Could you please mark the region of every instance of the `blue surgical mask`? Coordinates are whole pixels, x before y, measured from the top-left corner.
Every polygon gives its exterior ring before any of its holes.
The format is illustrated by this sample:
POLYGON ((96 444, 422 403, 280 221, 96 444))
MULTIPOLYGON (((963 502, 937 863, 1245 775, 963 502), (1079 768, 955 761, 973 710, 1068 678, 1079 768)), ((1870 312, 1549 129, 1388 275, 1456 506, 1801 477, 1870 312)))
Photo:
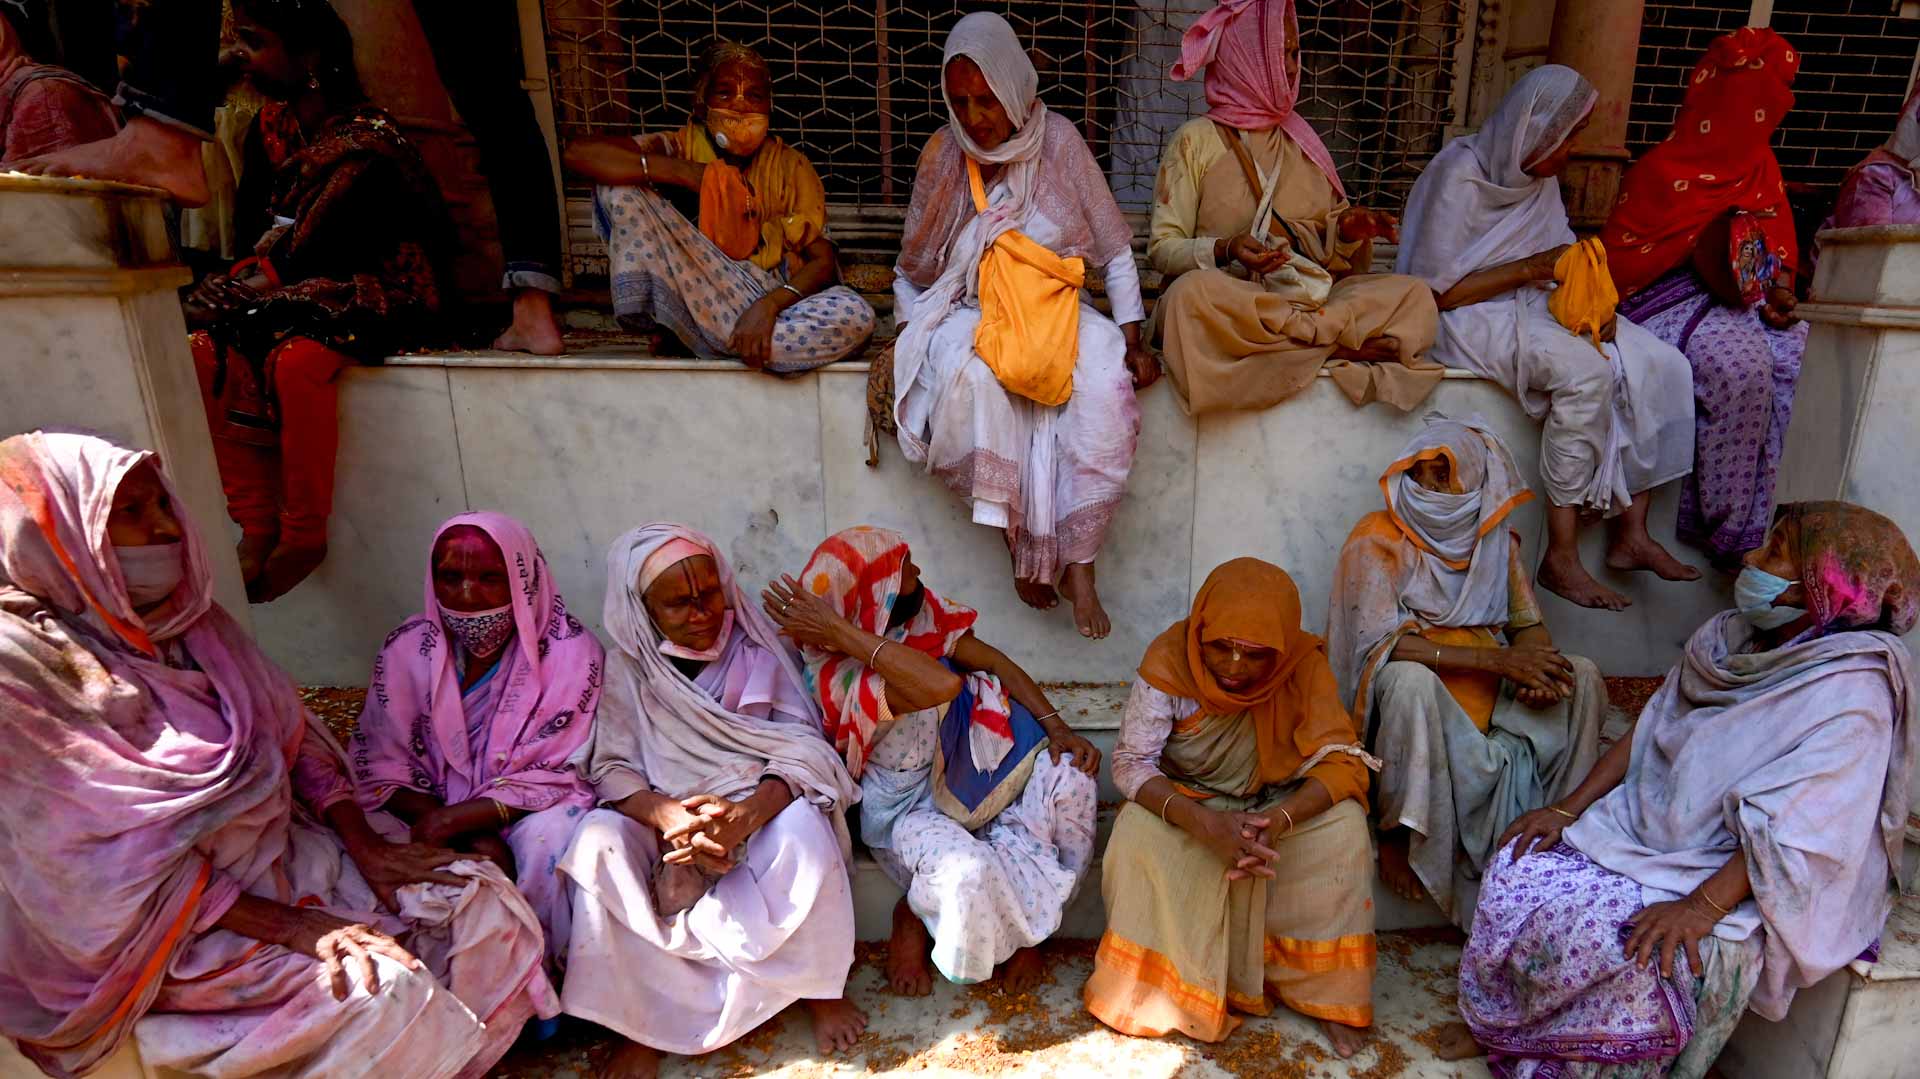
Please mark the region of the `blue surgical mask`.
POLYGON ((1776 606, 1774 601, 1796 582, 1787 580, 1749 565, 1742 568, 1734 584, 1734 598, 1741 615, 1753 626, 1762 630, 1775 629, 1795 621, 1806 613, 1802 607, 1776 606))

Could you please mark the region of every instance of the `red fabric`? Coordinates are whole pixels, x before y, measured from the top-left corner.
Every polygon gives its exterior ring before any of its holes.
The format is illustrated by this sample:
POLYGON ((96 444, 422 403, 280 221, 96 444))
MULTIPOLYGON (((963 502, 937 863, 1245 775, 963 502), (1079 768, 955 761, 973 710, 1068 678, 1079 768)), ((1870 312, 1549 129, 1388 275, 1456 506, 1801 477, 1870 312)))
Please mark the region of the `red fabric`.
POLYGON ((77 76, 61 68, 32 62, 23 56, 0 66, 0 162, 8 163, 110 137, 118 128, 118 116, 107 98, 77 76))
POLYGON ((238 403, 233 382, 249 373, 246 359, 231 354, 227 366, 227 383, 217 397, 214 391, 219 360, 216 348, 206 333, 192 335, 193 352, 230 516, 248 536, 278 535, 279 542, 301 548, 325 544, 327 519, 331 511, 338 440, 338 374, 354 359, 308 338, 288 337, 270 352, 263 367, 277 398, 279 425, 278 442, 259 438, 260 429, 235 424, 229 414, 238 403))
POLYGON ((1781 172, 1770 147, 1771 138, 1795 100, 1790 87, 1801 62, 1800 53, 1771 29, 1748 27, 1715 39, 1694 70, 1672 133, 1627 171, 1616 206, 1601 233, 1616 286, 1622 297, 1630 296, 1687 259, 1701 230, 1734 209, 1758 214, 1770 245, 1787 269, 1797 268, 1797 245, 1781 172))

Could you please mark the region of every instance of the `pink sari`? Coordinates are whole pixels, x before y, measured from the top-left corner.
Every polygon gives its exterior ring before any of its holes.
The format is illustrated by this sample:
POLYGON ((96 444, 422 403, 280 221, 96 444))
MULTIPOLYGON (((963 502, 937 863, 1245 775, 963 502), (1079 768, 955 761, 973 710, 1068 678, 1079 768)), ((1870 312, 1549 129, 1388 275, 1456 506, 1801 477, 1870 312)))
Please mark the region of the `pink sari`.
POLYGON ((588 740, 601 692, 606 657, 598 639, 567 611, 529 528, 507 515, 484 511, 459 514, 442 523, 433 540, 456 526, 478 527, 500 546, 513 580, 511 604, 515 631, 488 680, 463 694, 456 647, 441 623, 429 565, 422 611, 390 634, 374 665, 369 692, 350 750, 360 803, 371 812, 385 805, 397 790, 418 791, 448 806, 483 797, 528 814, 500 833, 513 849, 519 887, 538 914, 547 935, 548 955, 557 963, 564 961, 571 921, 572 894, 553 871, 584 813, 594 804, 593 789, 567 761, 588 740))
POLYGON ((216 1076, 337 1074, 348 1069, 389 1075, 446 1076, 483 1073, 507 1048, 527 1016, 555 1010, 533 914, 491 866, 456 863, 465 886, 410 886, 401 891, 399 918, 385 913, 319 813, 350 796, 339 748, 301 704, 294 687, 213 600, 206 551, 185 521, 185 579, 168 600, 143 616, 135 612, 105 526, 120 480, 152 455, 86 436, 35 433, 0 441, 0 699, 0 753, 17 766, 0 770, 0 1030, 49 1075, 83 1074, 135 1036, 145 1065, 216 1076), (418 972, 381 960, 381 990, 336 1001, 318 982, 314 959, 218 928, 218 922, 241 894, 322 909, 394 934, 426 964, 418 972))

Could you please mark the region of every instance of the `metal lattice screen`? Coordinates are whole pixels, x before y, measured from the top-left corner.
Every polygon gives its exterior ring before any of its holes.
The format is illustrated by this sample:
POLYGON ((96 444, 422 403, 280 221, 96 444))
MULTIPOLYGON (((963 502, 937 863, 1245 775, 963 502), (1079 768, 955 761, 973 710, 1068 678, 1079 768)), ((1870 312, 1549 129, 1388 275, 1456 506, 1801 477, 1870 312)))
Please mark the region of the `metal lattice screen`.
MULTIPOLYGON (((823 177, 831 203, 884 217, 906 206, 919 149, 945 119, 939 67, 946 31, 963 13, 988 6, 1008 15, 1040 70, 1043 99, 1078 125, 1110 177, 1124 209, 1142 211, 1149 202, 1160 149, 1177 126, 1205 109, 1200 82, 1176 83, 1167 78, 1183 29, 1213 0, 1004 0, 994 3, 929 0, 909 5, 809 0, 545 0, 550 67, 560 136, 657 130, 686 120, 695 61, 706 42, 718 34, 754 46, 775 70, 775 131, 807 153, 823 177)), ((1305 92, 1300 108, 1323 133, 1354 199, 1397 208, 1465 104, 1464 32, 1474 0, 1299 0, 1305 92)))

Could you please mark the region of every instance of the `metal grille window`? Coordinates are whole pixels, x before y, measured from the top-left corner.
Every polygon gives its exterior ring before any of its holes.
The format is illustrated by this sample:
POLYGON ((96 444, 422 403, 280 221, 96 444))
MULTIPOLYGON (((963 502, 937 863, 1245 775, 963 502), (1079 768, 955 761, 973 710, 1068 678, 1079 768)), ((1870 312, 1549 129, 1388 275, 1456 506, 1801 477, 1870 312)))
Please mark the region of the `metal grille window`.
MULTIPOLYGON (((559 135, 657 130, 685 122, 694 64, 705 43, 717 34, 754 46, 775 70, 775 129, 809 155, 824 180, 830 201, 870 219, 896 217, 905 207, 919 150, 945 119, 939 61, 948 27, 979 2, 877 0, 866 6, 836 0, 545 0, 550 67, 559 135)), ((1300 108, 1326 138, 1353 199, 1397 208, 1464 108, 1473 0, 1299 0, 1305 91, 1300 108)), ((1076 123, 1107 170, 1124 210, 1146 210, 1161 148, 1178 125, 1206 110, 1201 82, 1175 83, 1168 76, 1184 28, 1213 0, 1009 0, 989 5, 1009 17, 1039 68, 1044 100, 1076 123)))

